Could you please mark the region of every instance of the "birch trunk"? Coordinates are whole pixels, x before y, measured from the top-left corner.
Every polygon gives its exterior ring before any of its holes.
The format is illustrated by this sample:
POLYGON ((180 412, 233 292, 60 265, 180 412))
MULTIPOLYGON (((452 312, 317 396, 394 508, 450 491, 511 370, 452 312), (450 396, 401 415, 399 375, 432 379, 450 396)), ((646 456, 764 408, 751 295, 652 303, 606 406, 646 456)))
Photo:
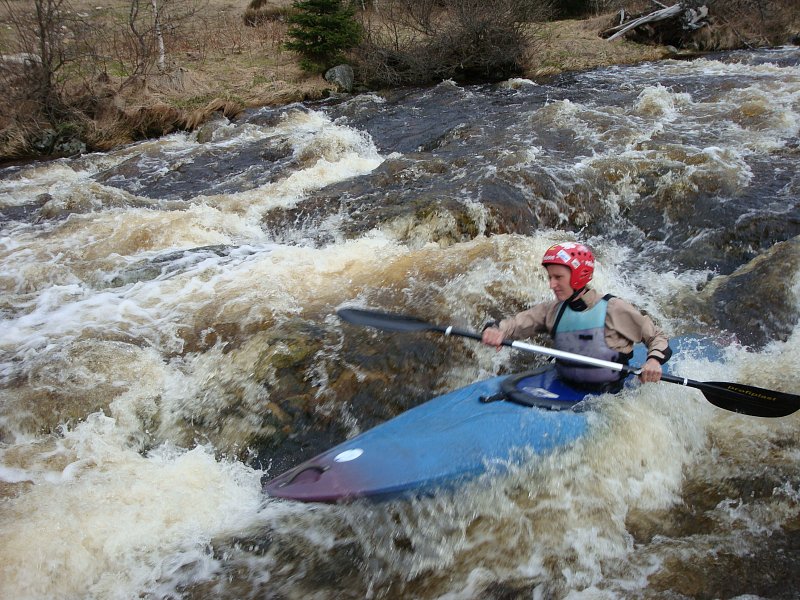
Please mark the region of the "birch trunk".
POLYGON ((158 8, 157 0, 151 0, 151 2, 154 18, 154 30, 158 51, 158 57, 157 64, 159 71, 163 72, 166 71, 166 55, 164 41, 161 26, 160 14, 158 8))

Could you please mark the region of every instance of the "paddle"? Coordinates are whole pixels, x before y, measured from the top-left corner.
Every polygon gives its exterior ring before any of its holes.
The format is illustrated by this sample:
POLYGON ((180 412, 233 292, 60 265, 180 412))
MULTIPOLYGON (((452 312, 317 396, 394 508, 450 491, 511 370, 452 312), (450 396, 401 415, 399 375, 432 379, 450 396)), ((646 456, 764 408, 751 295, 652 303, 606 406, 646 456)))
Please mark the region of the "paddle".
MULTIPOLYGON (((790 415, 800 409, 800 396, 737 383, 721 382, 701 382, 662 373, 662 381, 683 385, 700 390, 709 402, 723 409, 747 415, 772 418, 790 415)), ((344 308, 337 311, 338 316, 347 322, 388 331, 409 332, 429 331, 481 340, 482 334, 449 326, 445 327, 428 323, 414 317, 369 310, 350 308, 344 308)), ((640 369, 616 363, 530 344, 518 341, 504 340, 502 344, 523 351, 542 354, 579 363, 608 368, 628 374, 639 374, 640 369)))

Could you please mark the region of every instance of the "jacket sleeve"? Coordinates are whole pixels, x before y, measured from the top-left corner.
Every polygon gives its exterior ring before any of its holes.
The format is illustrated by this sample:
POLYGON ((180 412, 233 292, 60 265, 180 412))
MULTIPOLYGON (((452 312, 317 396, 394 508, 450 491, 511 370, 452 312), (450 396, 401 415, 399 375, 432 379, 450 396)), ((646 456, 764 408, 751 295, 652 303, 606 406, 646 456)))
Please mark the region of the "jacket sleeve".
POLYGON ((544 302, 535 305, 529 309, 521 312, 514 316, 502 320, 498 326, 506 338, 518 339, 530 337, 535 334, 548 332, 547 320, 549 314, 557 303, 548 302, 544 302))
POLYGON ((609 345, 620 346, 624 341, 619 339, 620 335, 631 342, 630 346, 626 351, 632 350, 632 344, 641 342, 645 344, 648 350, 647 357, 656 359, 659 363, 664 364, 672 354, 667 336, 652 320, 649 316, 643 314, 636 308, 626 301, 619 298, 612 298, 609 303, 607 314, 606 328, 609 345))

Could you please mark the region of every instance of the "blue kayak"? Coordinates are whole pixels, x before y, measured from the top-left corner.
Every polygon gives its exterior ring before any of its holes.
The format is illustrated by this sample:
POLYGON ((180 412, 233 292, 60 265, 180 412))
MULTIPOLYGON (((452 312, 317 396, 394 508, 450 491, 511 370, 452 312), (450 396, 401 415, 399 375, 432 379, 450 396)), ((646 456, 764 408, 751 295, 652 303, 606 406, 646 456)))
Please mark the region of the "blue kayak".
MULTIPOLYGON (((573 388, 556 377, 553 365, 517 375, 500 376, 477 382, 435 398, 361 434, 285 472, 264 485, 264 492, 270 496, 309 502, 342 502, 358 498, 381 500, 409 494, 423 494, 443 486, 452 486, 481 474, 489 468, 498 468, 522 460, 527 453, 543 454, 569 444, 584 435, 587 429, 586 400, 598 394, 573 388)), ((671 339, 673 350, 686 350, 697 355, 698 341, 704 355, 711 358, 715 348, 695 338, 671 339)), ((644 348, 639 347, 635 353, 631 364, 641 364, 645 358, 644 348)))
POLYGON ((268 482, 263 489, 270 496, 313 502, 337 502, 364 497, 378 500, 394 497, 410 491, 421 493, 479 475, 490 465, 499 465, 519 459, 523 449, 537 453, 544 453, 582 437, 587 427, 586 414, 569 409, 583 401, 587 393, 571 388, 556 378, 553 366, 516 376, 501 376, 478 382, 437 397, 359 435, 303 463, 268 482), (538 397, 551 408, 538 408, 501 397, 503 384, 513 379, 519 380, 517 387, 524 387, 534 403, 538 397), (561 403, 564 410, 557 410, 553 403, 561 403))
POLYGON ((412 492, 418 494, 475 477, 492 465, 498 468, 521 459, 524 451, 541 454, 574 441, 586 432, 587 416, 581 409, 587 396, 597 395, 571 387, 556 377, 554 367, 549 366, 526 373, 496 377, 478 382, 437 397, 359 435, 289 470, 266 484, 263 489, 271 496, 309 502, 339 502, 360 498, 381 500, 412 492))

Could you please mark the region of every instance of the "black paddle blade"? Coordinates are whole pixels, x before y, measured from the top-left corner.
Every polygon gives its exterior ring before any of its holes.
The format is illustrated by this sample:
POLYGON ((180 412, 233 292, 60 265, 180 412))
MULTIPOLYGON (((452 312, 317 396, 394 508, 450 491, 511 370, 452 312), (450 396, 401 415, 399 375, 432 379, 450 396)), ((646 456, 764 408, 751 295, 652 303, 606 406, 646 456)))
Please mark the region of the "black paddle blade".
POLYGON ((351 308, 345 308, 337 310, 337 315, 343 320, 350 323, 358 325, 367 326, 388 331, 409 332, 435 330, 440 329, 435 326, 416 318, 404 315, 385 313, 377 311, 351 308))
POLYGON ((705 382, 695 387, 701 390, 708 401, 716 406, 730 411, 753 416, 772 418, 788 416, 800 409, 800 396, 737 383, 723 382, 705 382))

